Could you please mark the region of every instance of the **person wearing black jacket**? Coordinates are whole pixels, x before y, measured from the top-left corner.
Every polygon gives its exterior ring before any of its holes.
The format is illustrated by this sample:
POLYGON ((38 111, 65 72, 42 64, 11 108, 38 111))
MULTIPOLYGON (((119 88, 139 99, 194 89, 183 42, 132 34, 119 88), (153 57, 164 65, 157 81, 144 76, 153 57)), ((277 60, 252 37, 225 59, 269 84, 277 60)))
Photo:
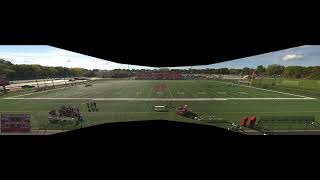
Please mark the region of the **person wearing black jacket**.
POLYGON ((96 102, 93 102, 93 103, 95 110, 96 112, 97 110, 96 102))
POLYGON ((87 104, 88 112, 91 112, 90 106, 88 101, 87 104))

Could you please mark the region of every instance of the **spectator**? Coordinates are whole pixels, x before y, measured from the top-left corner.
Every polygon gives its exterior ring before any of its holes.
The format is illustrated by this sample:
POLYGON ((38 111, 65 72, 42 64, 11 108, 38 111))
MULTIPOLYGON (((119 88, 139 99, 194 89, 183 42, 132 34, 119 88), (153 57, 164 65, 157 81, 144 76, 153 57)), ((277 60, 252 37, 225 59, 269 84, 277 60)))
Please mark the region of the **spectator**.
POLYGON ((93 102, 95 109, 97 109, 96 106, 96 102, 93 102))

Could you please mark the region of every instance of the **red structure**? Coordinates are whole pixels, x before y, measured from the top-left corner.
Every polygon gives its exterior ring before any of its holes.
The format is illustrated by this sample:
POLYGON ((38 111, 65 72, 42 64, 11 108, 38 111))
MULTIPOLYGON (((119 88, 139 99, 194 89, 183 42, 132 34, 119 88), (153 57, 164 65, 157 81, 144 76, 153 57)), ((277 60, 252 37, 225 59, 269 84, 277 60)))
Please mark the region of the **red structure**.
POLYGON ((3 86, 10 85, 9 81, 5 75, 0 75, 0 86, 3 86))
POLYGON ((136 79, 153 80, 179 80, 183 79, 183 77, 181 73, 177 72, 172 72, 168 71, 170 72, 149 72, 137 73, 136 75, 136 79))
POLYGON ((255 126, 256 118, 257 117, 253 116, 250 118, 250 127, 254 127, 255 126))
POLYGON ((244 118, 243 116, 242 123, 241 125, 243 126, 246 126, 248 119, 248 117, 246 115, 244 118))
POLYGON ((185 115, 189 110, 188 111, 188 107, 189 106, 185 105, 184 106, 177 108, 176 113, 179 115, 185 115))

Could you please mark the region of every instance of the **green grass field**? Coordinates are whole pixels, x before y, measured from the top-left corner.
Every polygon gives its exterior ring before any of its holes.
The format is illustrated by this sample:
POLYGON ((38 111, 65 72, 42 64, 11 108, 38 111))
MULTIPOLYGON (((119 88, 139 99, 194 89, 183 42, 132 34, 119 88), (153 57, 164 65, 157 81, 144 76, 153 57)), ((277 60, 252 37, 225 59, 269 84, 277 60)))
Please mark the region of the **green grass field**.
POLYGON ((258 79, 253 80, 252 86, 276 90, 304 95, 313 97, 320 98, 320 80, 314 80, 298 79, 294 79, 276 78, 278 79, 270 78, 263 78, 262 80, 258 79))
MULTIPOLYGON (((62 105, 70 105, 78 107, 84 116, 85 121, 83 126, 89 126, 104 123, 138 120, 163 119, 186 122, 198 123, 217 126, 226 128, 233 122, 240 123, 243 116, 250 116, 254 115, 258 117, 268 115, 295 116, 299 116, 311 115, 316 117, 316 121, 320 121, 320 101, 315 99, 290 92, 284 91, 273 91, 251 87, 239 86, 229 86, 224 82, 205 80, 172 80, 168 81, 158 80, 153 81, 135 80, 107 80, 93 83, 93 87, 85 87, 84 84, 73 87, 59 88, 52 90, 41 92, 22 92, 18 94, 13 94, 1 97, 0 102, 0 109, 1 113, 7 112, 22 113, 30 113, 32 116, 32 123, 33 129, 41 129, 46 127, 48 120, 48 112, 50 108, 62 105), (212 122, 203 122, 176 115, 174 108, 167 112, 156 112, 152 111, 152 107, 156 105, 167 105, 171 103, 173 107, 177 107, 184 104, 188 104, 192 111, 201 116, 207 116, 212 115, 219 118, 212 122), (86 102, 91 100, 95 100, 98 106, 99 112, 87 112, 86 102)), ((273 124, 272 128, 284 129, 288 128, 301 129, 305 127, 302 125, 281 125, 273 124)), ((48 129, 59 129, 59 126, 49 126, 48 129)), ((76 128, 70 125, 69 129, 76 128)))
POLYGON ((215 81, 207 81, 203 80, 193 81, 182 80, 170 81, 159 81, 127 80, 115 81, 105 81, 96 83, 91 87, 84 87, 84 85, 80 85, 76 87, 65 88, 51 91, 35 93, 28 93, 18 97, 23 98, 90 98, 88 99, 95 98, 296 98, 297 96, 261 90, 240 86, 228 87, 226 83, 215 81))

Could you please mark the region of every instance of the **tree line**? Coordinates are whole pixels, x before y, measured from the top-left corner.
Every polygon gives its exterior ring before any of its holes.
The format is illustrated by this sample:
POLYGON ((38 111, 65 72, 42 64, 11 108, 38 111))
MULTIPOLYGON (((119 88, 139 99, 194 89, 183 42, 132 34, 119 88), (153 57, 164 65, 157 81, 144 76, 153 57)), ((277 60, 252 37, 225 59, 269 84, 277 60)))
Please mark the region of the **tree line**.
POLYGON ((72 77, 80 77, 84 76, 87 77, 91 77, 96 76, 95 72, 98 70, 89 70, 81 68, 73 68, 57 67, 53 67, 37 65, 17 64, 13 64, 9 61, 3 60, 5 59, 0 59, 0 75, 6 75, 10 80, 29 79, 53 78, 72 77))
MULTIPOLYGON (((233 75, 251 75, 254 71, 256 75, 261 76, 268 77, 281 76, 287 78, 292 78, 297 79, 301 78, 308 79, 320 79, 320 66, 311 66, 307 67, 299 66, 288 66, 286 67, 281 65, 275 64, 273 64, 266 67, 262 65, 260 65, 255 68, 253 68, 245 67, 241 69, 231 68, 223 68, 213 69, 209 68, 205 69, 171 69, 170 71, 178 72, 182 73, 199 74, 210 74, 233 75)), ((142 69, 138 70, 124 70, 126 69, 121 70, 117 69, 119 70, 114 70, 116 71, 129 72, 134 73, 143 71, 144 72, 153 71, 151 70, 146 70, 142 69)))
MULTIPOLYGON (((89 70, 82 68, 51 67, 38 65, 29 65, 23 64, 17 65, 5 60, 0 58, 0 75, 5 74, 10 80, 27 79, 56 78, 69 77, 103 77, 118 78, 134 76, 135 73, 142 72, 149 72, 155 70, 143 69, 115 69, 110 71, 106 70, 89 70)), ((274 64, 266 67, 260 65, 254 68, 245 67, 241 69, 231 68, 223 68, 213 69, 209 68, 205 69, 171 69, 170 71, 178 72, 182 73, 199 74, 212 74, 235 75, 250 75, 254 72, 260 76, 268 76, 266 77, 281 76, 287 78, 320 79, 320 66, 305 67, 301 66, 287 66, 287 67, 280 65, 274 64)))

